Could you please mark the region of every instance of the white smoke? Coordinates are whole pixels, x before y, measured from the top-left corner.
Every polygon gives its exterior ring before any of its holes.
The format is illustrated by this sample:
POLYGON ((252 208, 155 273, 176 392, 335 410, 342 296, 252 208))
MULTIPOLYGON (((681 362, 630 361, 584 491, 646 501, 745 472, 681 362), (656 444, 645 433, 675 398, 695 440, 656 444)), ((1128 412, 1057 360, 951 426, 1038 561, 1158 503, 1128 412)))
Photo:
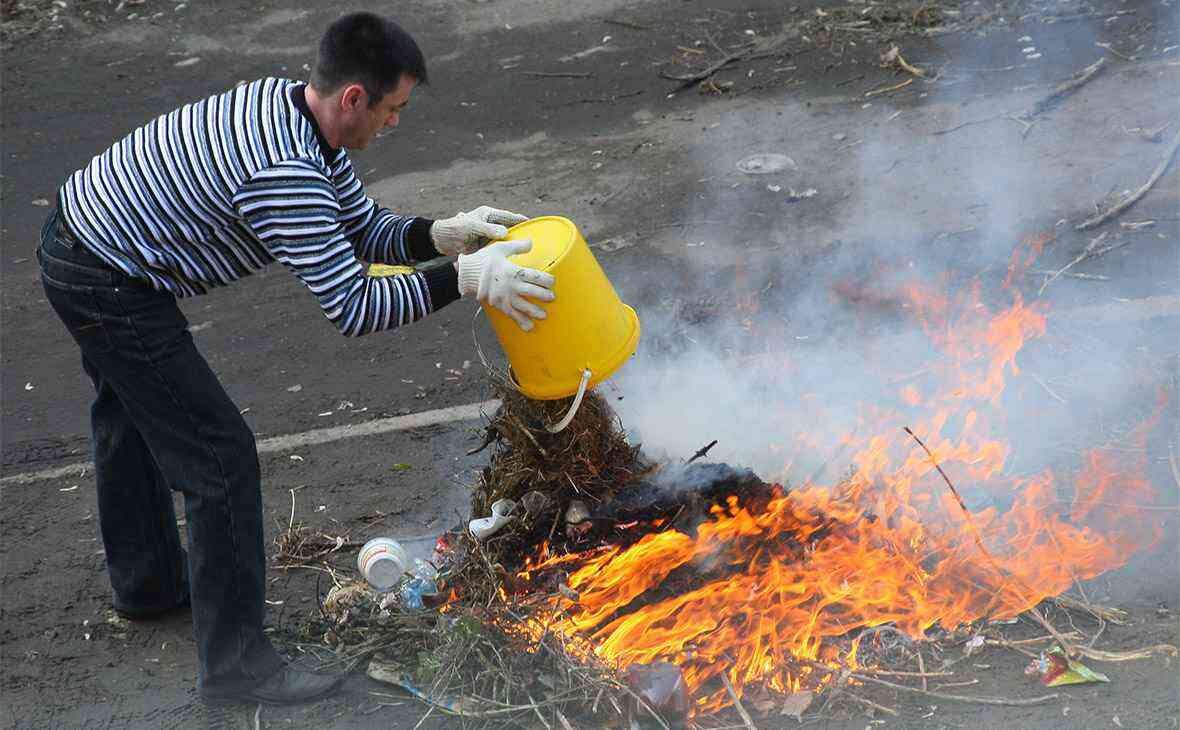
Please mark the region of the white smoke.
MULTIPOLYGON (((841 437, 864 428, 872 408, 904 409, 897 396, 908 374, 921 369, 937 352, 896 293, 898 285, 911 279, 944 289, 952 298, 978 276, 992 306, 1009 304, 1009 295, 996 296, 1014 250, 1026 236, 1055 230, 1061 235, 1032 268, 1060 268, 1088 240, 1058 219, 1079 214, 1079 204, 1109 182, 1068 175, 1063 160, 1094 156, 1078 131, 1089 122, 1086 96, 1031 128, 1002 114, 1009 105, 1015 117, 1049 92, 1050 84, 966 101, 954 83, 934 83, 921 107, 894 106, 885 98, 866 108, 845 104, 846 123, 826 107, 812 110, 796 98, 732 113, 723 121, 722 146, 712 137, 692 152, 692 166, 721 178, 696 208, 683 211, 684 221, 749 221, 741 236, 786 242, 770 251, 755 252, 710 230, 670 229, 689 243, 702 236, 705 246, 684 246, 686 272, 661 287, 679 297, 718 296, 705 317, 685 316, 692 303, 642 309, 644 337, 639 353, 612 382, 622 397, 613 403, 621 419, 649 454, 678 462, 716 438, 708 459, 752 468, 768 479, 830 478, 843 467, 841 437), (798 167, 777 176, 748 176, 734 170, 738 161, 759 151, 789 155, 798 167), (776 216, 766 217, 765 196, 776 186, 784 193, 776 216), (787 204, 785 192, 813 185, 819 196, 787 204), (998 115, 995 119, 948 134, 934 134, 958 123, 998 115), (728 258, 741 275, 720 276, 716 262, 728 258), (734 312, 741 296, 757 299, 756 311, 734 312), (734 206, 733 184, 748 198, 748 211, 734 206)), ((1024 375, 1007 374, 1010 390, 1003 403, 1004 424, 1029 469, 1061 456, 1062 444, 1077 436, 1088 416, 1108 418, 1142 410, 1143 380, 1125 364, 1142 344, 1133 331, 1098 354, 1086 329, 1051 319, 1048 338, 1027 344, 1016 360, 1024 375), (1087 383, 1062 370, 1063 355, 1087 358, 1075 365, 1100 376, 1087 383)), ((1056 309, 1076 305, 1080 284, 1060 279, 1042 297, 1056 309)), ((1017 282, 1035 300, 1037 279, 1017 282)), ((1060 80, 1062 64, 1043 75, 1060 80)), ((1092 85, 1121 83, 1116 78, 1099 78, 1092 85)), ((1088 64, 1101 50, 1083 53, 1088 64)))

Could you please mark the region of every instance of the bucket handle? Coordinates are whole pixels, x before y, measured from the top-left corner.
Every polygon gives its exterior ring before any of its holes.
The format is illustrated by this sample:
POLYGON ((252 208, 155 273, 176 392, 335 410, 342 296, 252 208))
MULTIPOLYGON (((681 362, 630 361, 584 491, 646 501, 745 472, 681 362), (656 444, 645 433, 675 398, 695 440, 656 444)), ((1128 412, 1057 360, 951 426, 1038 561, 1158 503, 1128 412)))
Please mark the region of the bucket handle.
MULTIPOLYGON (((484 313, 483 307, 477 307, 473 316, 472 327, 473 341, 479 357, 488 372, 508 387, 521 392, 510 369, 507 373, 502 373, 492 366, 485 354, 476 334, 475 323, 479 316, 484 313)), ((590 368, 584 368, 578 390, 569 410, 563 418, 554 425, 545 424, 546 431, 554 435, 566 429, 574 417, 584 397, 588 383, 592 376, 590 368)))
POLYGON ((561 433, 572 421, 581 404, 586 391, 589 380, 591 379, 592 373, 589 368, 584 368, 577 393, 568 411, 558 423, 552 425, 548 424, 545 425, 546 431, 552 434, 561 433))

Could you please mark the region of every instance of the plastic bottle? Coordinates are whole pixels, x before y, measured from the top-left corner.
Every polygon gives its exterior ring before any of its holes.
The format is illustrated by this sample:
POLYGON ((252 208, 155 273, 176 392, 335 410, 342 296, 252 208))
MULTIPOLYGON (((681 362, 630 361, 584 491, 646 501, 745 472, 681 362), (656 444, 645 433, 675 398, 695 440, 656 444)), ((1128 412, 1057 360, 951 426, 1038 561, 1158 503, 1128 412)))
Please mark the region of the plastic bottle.
POLYGON ((439 595, 438 582, 438 571, 431 563, 419 559, 415 561, 415 567, 409 579, 400 587, 399 594, 403 608, 414 611, 423 609, 427 603, 439 595))
POLYGON ((369 540, 361 549, 357 561, 359 572, 372 587, 380 591, 387 591, 393 588, 401 578, 406 569, 408 558, 404 548, 395 540, 385 537, 380 537, 369 540))

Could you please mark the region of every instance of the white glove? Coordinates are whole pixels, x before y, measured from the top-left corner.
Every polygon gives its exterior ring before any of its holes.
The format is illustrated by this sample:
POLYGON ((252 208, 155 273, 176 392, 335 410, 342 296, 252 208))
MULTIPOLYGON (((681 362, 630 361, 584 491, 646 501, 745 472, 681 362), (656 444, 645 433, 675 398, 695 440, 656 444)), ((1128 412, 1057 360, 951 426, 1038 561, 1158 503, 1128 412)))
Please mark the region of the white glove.
POLYGON ((494 306, 514 320, 524 332, 533 329, 533 321, 546 318, 545 311, 525 297, 544 302, 554 301, 555 295, 552 289, 556 279, 548 273, 520 266, 508 260, 509 256, 526 252, 532 249, 532 241, 526 239, 494 243, 471 254, 459 255, 457 262, 459 291, 465 296, 474 294, 482 304, 494 306))
POLYGON ((442 254, 448 256, 475 251, 490 240, 501 239, 508 235, 506 226, 516 225, 529 219, 525 216, 487 206, 481 206, 469 212, 462 212, 451 218, 434 221, 430 228, 431 239, 438 251, 442 254))

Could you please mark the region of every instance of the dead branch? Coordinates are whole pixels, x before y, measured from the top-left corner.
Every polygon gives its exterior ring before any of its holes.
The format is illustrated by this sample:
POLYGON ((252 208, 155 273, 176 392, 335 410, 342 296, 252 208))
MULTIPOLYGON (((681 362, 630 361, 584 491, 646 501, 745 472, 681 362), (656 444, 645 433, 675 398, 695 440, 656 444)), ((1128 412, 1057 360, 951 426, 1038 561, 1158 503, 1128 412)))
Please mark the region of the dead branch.
POLYGON ((658 74, 661 78, 681 82, 675 90, 681 90, 707 79, 720 70, 736 62, 761 59, 776 55, 777 49, 771 48, 759 51, 751 50, 734 53, 730 53, 719 61, 711 65, 702 71, 686 75, 680 75, 668 74, 662 71, 658 74))
POLYGON ((864 671, 877 676, 912 677, 922 678, 955 676, 955 673, 950 671, 940 671, 928 672, 924 670, 919 672, 866 669, 864 671))
POLYGON ((1086 220, 1077 226, 1076 230, 1085 230, 1095 227, 1127 210, 1146 194, 1164 173, 1170 165, 1180 145, 1180 131, 1178 131, 1163 158, 1146 183, 1131 195, 1109 209, 1104 213, 1086 220))
MULTIPOLYGON (((1011 575, 1001 567, 984 545, 980 533, 962 499, 957 490, 933 454, 923 441, 906 425, 904 430, 922 447, 945 482, 956 500, 972 533, 975 544, 1001 576, 1006 576, 1013 579, 1024 588, 1028 590, 1019 579, 1011 575)), ((1026 611, 1055 638, 1068 656, 1076 656, 1077 649, 1056 629, 1030 600, 1025 592, 1021 591, 1019 595, 1025 602, 1031 604, 1026 611)))
POLYGON ((1067 401, 1053 390, 1046 382, 1038 376, 1030 373, 1030 377, 1053 398, 1063 404, 1067 404, 1067 401))
POLYGON ((1051 701, 1060 697, 1057 693, 1026 699, 1012 699, 984 696, 969 696, 949 694, 930 690, 925 690, 854 673, 850 677, 863 681, 867 681, 894 689, 924 695, 943 700, 970 703, 1009 706, 1029 706, 1041 704, 1051 701))
POLYGON ((466 455, 470 456, 482 452, 486 447, 495 442, 497 435, 496 431, 491 428, 486 428, 482 442, 480 445, 466 452, 466 455))
POLYGON ((1130 244, 1133 241, 1127 240, 1100 248, 1098 245, 1107 238, 1105 232, 1089 243, 1082 253, 1064 267, 1047 278, 1038 291, 1038 295, 1042 294, 1049 284, 1065 274, 1072 267, 1087 260, 1099 257, 1130 244))
POLYGON ((526 695, 529 699, 531 708, 541 722, 547 730, 552 730, 552 726, 549 724, 541 713, 535 699, 531 695, 526 695))
MULTIPOLYGON (((1057 639, 1052 636, 1040 636, 1030 639, 1013 639, 995 638, 984 639, 984 644, 990 646, 997 646, 1020 653, 1026 657, 1037 658, 1036 653, 1023 649, 1024 646, 1029 646, 1046 642, 1053 642, 1057 639)), ((1061 635, 1069 639, 1075 639, 1080 640, 1084 638, 1081 633, 1074 631, 1070 631, 1061 635)))
POLYGON ((1021 117, 1005 112, 988 116, 977 120, 967 121, 946 129, 936 131, 932 133, 935 136, 945 135, 966 127, 985 123, 999 119, 1006 119, 1017 123, 1023 126, 1023 134, 1026 135, 1033 125, 1021 117))
POLYGON ((748 712, 742 704, 733 686, 726 673, 722 672, 721 677, 728 694, 734 704, 735 709, 741 717, 745 725, 748 730, 757 730, 757 728, 748 712))
MULTIPOLYGON (((845 676, 864 682, 869 682, 894 689, 951 701, 980 704, 1010 706, 1030 706, 1040 704, 1056 699, 1060 696, 1056 693, 1038 697, 1023 699, 1012 699, 984 696, 969 696, 948 694, 930 690, 925 690, 891 682, 863 674, 847 672, 845 676)), ((819 662, 803 659, 799 661, 832 674, 847 671, 836 669, 819 662)))
POLYGON ((894 45, 885 53, 881 57, 882 65, 886 67, 895 67, 914 76, 924 78, 926 77, 926 71, 911 64, 903 57, 898 46, 894 45))
POLYGON ((1180 463, 1177 458, 1175 448, 1173 444, 1169 443, 1169 463, 1173 478, 1178 490, 1180 490, 1180 463))
POLYGON ((1086 67, 1067 80, 1061 83, 1046 97, 1034 105, 1032 109, 1023 116, 1030 119, 1043 113, 1096 76, 1104 66, 1106 57, 1100 57, 1096 62, 1086 67))
POLYGON ((1056 274, 1061 277, 1093 281, 1110 281, 1110 276, 1070 272, 1063 272, 1059 274, 1056 272, 1048 270, 1041 270, 1031 270, 1027 272, 1030 276, 1052 276, 1056 274))
POLYGON ((508 420, 522 432, 534 446, 544 458, 549 458, 549 454, 541 445, 531 431, 522 423, 518 417, 514 415, 510 415, 508 420))
POLYGON ((1079 610, 1089 614, 1099 620, 1119 625, 1126 625, 1128 616, 1127 612, 1117 608, 1092 604, 1088 601, 1082 601, 1066 596, 1061 596, 1053 599, 1057 605, 1065 609, 1079 610))
POLYGON ((1093 18, 1106 18, 1114 16, 1118 16, 1134 14, 1136 10, 1119 10, 1121 11, 1084 13, 1071 15, 1061 15, 1055 16, 1051 15, 1041 16, 1040 21, 1046 24, 1050 24, 1070 22, 1085 20, 1093 18))
POLYGON ((1123 662, 1149 658, 1156 654, 1166 654, 1172 656, 1180 655, 1180 649, 1173 645, 1167 644, 1158 644, 1136 650, 1122 651, 1108 651, 1084 647, 1078 647, 1079 652, 1085 657, 1099 661, 1114 662, 1123 662))
POLYGON ((893 716, 898 716, 899 712, 895 709, 887 706, 882 705, 866 698, 861 697, 845 689, 843 693, 846 697, 875 710, 883 712, 893 716))
MULTIPOLYGON (((1054 636, 1050 635, 1046 635, 1020 640, 1011 640, 1003 638, 989 638, 985 639, 985 644, 991 646, 999 646, 1005 648, 1015 648, 1032 645, 1048 641, 1056 640, 1054 636)), ((1079 640, 1085 638, 1082 634, 1076 631, 1071 631, 1062 635, 1069 639, 1074 639, 1079 640)))
POLYGON ((912 84, 915 79, 911 78, 898 84, 865 92, 865 98, 870 98, 879 95, 899 90, 912 84))
POLYGON ((979 678, 972 678, 974 679, 957 682, 940 683, 936 685, 936 689, 952 687, 971 686, 979 683, 979 678))
POLYGON ((644 94, 643 90, 636 91, 602 97, 592 97, 574 100, 560 104, 558 106, 572 106, 580 104, 606 103, 613 104, 619 100, 644 94))
POLYGON ((1111 43, 1096 42, 1095 45, 1118 57, 1128 61, 1135 61, 1138 59, 1134 56, 1129 56, 1122 53, 1115 49, 1111 43))
POLYGON ((547 78, 592 78, 594 74, 586 72, 552 72, 530 71, 522 71, 518 73, 528 76, 547 78))

